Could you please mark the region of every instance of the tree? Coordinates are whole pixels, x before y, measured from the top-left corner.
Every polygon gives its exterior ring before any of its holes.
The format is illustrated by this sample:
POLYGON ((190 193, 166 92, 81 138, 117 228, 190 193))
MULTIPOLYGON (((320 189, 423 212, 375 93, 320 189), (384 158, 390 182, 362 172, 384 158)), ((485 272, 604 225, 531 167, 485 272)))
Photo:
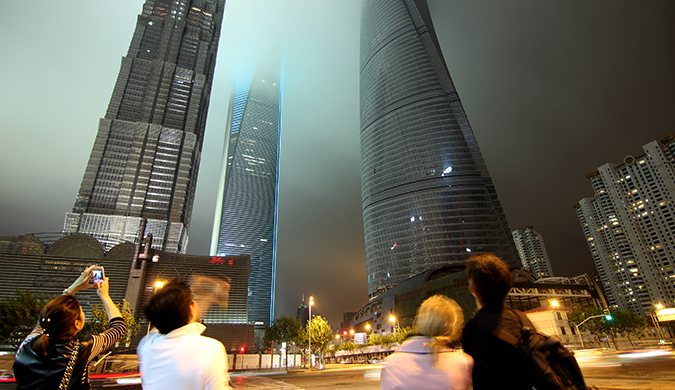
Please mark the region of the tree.
POLYGON ((647 322, 645 318, 638 315, 631 311, 622 311, 617 309, 610 312, 613 318, 611 321, 607 321, 610 331, 613 335, 620 334, 627 337, 632 347, 635 348, 633 342, 630 336, 632 335, 639 338, 643 330, 646 328, 647 322))
MULTIPOLYGON (((314 316, 309 323, 307 328, 304 333, 304 338, 308 340, 307 333, 308 329, 311 336, 311 348, 319 352, 320 363, 323 364, 323 354, 326 347, 333 337, 332 329, 327 320, 320 316, 314 316)), ((310 357, 312 352, 310 351, 310 357)))
POLYGON ((372 334, 369 336, 369 340, 368 345, 374 346, 377 345, 389 346, 392 342, 392 338, 391 335, 387 334, 372 334))
POLYGON ((265 329, 264 336, 264 343, 274 342, 280 344, 285 342, 287 344, 286 353, 286 366, 287 364, 288 350, 291 344, 297 340, 302 332, 302 326, 300 321, 284 314, 283 314, 273 322, 272 326, 265 329))
POLYGON ((410 327, 399 328, 391 335, 391 342, 394 343, 402 344, 405 339, 407 338, 408 334, 412 332, 414 328, 410 327))
MULTIPOLYGON (((109 328, 108 327, 109 320, 102 304, 92 304, 91 307, 92 313, 91 317, 86 320, 83 330, 80 334, 81 336, 88 334, 97 334, 102 333, 109 328)), ((121 303, 117 305, 127 326, 127 335, 121 342, 128 345, 134 337, 139 333, 141 328, 140 321, 136 321, 131 310, 129 302, 123 299, 121 303)))
POLYGON ((356 346, 354 342, 350 340, 345 342, 344 342, 336 348, 338 349, 336 350, 352 351, 356 349, 356 346))
POLYGON ((9 344, 17 349, 20 344, 30 333, 35 326, 38 320, 43 307, 48 301, 48 296, 39 293, 35 293, 28 291, 17 291, 15 296, 6 298, 0 301, 0 338, 0 342, 9 344))

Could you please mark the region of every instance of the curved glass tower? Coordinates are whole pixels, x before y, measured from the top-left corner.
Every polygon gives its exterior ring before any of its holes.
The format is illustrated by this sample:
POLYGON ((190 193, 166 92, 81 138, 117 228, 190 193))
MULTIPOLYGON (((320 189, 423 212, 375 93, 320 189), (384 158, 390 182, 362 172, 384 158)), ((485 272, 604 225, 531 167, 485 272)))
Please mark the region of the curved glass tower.
POLYGON ((464 262, 472 253, 495 253, 513 267, 519 266, 510 230, 479 148, 442 56, 425 0, 367 0, 364 5, 361 30, 360 105, 361 115, 361 163, 362 195, 369 295, 373 295, 414 275, 441 264, 464 262))
POLYGON ((254 77, 244 76, 237 79, 229 113, 228 126, 229 134, 224 155, 210 253, 217 256, 240 255, 250 255, 251 269, 248 286, 248 319, 260 330, 269 325, 273 318, 276 251, 276 233, 278 189, 278 167, 281 103, 281 88, 280 71, 271 72, 258 71, 254 77))

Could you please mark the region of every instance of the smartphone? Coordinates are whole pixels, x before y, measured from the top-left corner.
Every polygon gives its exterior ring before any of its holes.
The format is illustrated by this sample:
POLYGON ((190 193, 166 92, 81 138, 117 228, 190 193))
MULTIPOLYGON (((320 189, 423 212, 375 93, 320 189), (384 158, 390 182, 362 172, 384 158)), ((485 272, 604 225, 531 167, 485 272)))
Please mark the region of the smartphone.
POLYGON ((91 273, 92 275, 89 281, 89 284, 103 283, 105 281, 104 268, 101 266, 97 266, 92 269, 91 273))

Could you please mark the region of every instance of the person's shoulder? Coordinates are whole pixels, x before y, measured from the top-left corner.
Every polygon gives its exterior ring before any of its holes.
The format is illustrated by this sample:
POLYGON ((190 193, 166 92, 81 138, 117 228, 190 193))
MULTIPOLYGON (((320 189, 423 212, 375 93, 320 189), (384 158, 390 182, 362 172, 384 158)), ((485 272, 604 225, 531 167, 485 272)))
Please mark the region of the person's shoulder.
POLYGON ((463 367, 467 367, 469 368, 473 367, 474 359, 468 354, 464 352, 460 351, 451 351, 438 354, 441 360, 445 366, 463 367))
POLYGON ((197 335, 194 339, 195 342, 200 344, 200 345, 216 349, 216 348, 223 349, 224 351, 224 346, 221 341, 211 337, 202 335, 197 335))

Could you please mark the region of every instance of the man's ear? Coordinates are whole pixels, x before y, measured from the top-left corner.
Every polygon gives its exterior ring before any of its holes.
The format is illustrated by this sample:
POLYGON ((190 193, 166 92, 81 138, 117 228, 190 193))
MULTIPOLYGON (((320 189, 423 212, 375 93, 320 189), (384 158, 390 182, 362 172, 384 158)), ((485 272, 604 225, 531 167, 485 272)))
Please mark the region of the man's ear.
POLYGON ((190 322, 199 322, 199 316, 200 316, 198 304, 194 301, 190 304, 190 322))

